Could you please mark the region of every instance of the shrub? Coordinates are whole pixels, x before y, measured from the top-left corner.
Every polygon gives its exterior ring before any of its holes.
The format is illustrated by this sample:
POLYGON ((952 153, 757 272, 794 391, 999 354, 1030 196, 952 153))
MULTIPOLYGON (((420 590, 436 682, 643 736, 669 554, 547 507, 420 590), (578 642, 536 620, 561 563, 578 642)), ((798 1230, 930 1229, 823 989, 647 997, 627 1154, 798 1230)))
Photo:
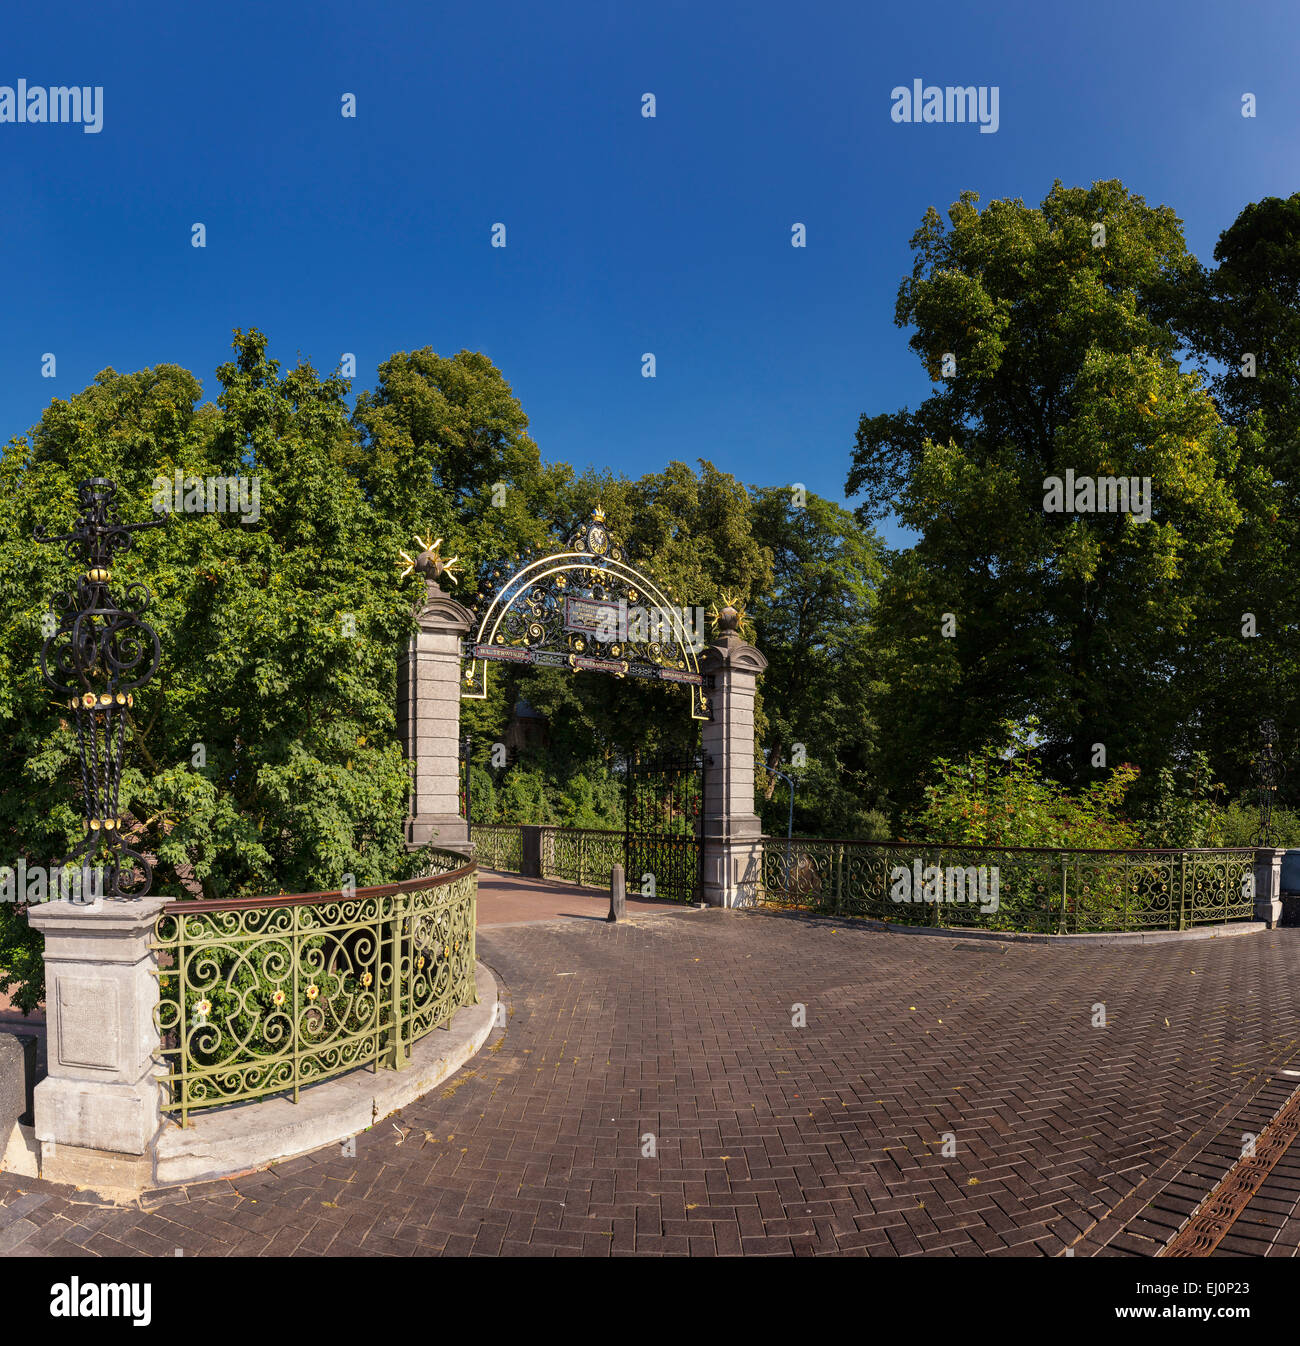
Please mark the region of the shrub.
POLYGON ((910 820, 909 831, 918 840, 947 845, 1027 846, 1122 849, 1137 845, 1137 828, 1118 814, 1126 794, 1140 772, 1127 763, 1114 768, 1107 777, 1072 795, 1063 785, 1046 777, 1041 770, 1035 739, 1037 722, 1031 719, 1021 725, 1004 721, 999 737, 959 762, 937 757, 932 764, 939 779, 925 790, 923 808, 910 820))

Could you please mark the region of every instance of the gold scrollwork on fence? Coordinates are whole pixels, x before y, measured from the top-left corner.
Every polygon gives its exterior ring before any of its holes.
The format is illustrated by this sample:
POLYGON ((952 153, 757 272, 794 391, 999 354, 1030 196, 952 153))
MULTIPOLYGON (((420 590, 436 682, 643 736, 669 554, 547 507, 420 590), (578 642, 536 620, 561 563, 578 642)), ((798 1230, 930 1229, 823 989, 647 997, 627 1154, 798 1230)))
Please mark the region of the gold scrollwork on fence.
POLYGON ((432 864, 444 872, 377 888, 291 897, 169 903, 156 920, 154 941, 160 997, 155 1013, 169 1098, 164 1107, 185 1121, 192 1110, 290 1092, 296 1102, 302 1087, 364 1065, 403 1068, 414 1042, 476 1000, 475 957, 476 865, 448 855, 432 864))

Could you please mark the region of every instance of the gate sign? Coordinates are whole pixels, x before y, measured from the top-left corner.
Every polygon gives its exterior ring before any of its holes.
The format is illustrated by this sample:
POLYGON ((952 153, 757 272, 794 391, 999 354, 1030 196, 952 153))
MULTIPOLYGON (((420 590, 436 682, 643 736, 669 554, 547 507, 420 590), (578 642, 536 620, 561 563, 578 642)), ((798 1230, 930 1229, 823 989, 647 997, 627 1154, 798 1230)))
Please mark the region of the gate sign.
POLYGON ((618 603, 588 599, 569 594, 564 597, 564 613, 563 628, 565 632, 591 636, 626 636, 626 624, 623 618, 625 609, 618 603))
POLYGON ((504 565, 490 574, 487 581, 495 591, 472 642, 466 642, 462 695, 468 699, 487 698, 487 663, 494 661, 561 667, 689 685, 692 717, 703 720, 711 717, 710 701, 699 668, 696 649, 681 613, 650 580, 627 564, 622 543, 608 532, 603 511, 598 508, 559 551, 528 560, 508 574, 504 565), (629 608, 650 611, 654 620, 639 625, 650 634, 648 639, 629 639, 629 608))

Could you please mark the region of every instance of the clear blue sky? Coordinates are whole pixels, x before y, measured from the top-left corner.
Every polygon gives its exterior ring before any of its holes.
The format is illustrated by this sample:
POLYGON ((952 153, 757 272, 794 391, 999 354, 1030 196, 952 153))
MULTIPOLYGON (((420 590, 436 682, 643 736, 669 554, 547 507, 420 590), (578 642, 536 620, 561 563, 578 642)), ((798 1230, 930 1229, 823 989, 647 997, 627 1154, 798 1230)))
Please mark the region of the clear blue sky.
POLYGON ((678 3, 254 3, 140 3, 9 7, 4 17, 0 85, 104 85, 103 131, 0 123, 5 209, 0 214, 0 441, 29 427, 52 396, 71 396, 101 371, 176 362, 195 372, 210 397, 234 327, 261 326, 286 364, 302 353, 323 370, 355 351, 360 388, 395 349, 485 350, 513 385, 545 457, 635 474, 701 456, 753 483, 793 481, 840 500, 858 415, 917 403, 929 384, 891 318, 911 234, 928 204, 946 207, 964 188, 1039 202, 1057 176, 1070 185, 1113 177, 1184 218, 1189 244, 1203 258, 1246 202, 1300 189, 1299 8, 1293 2, 1048 4, 678 3), (913 81, 1000 87, 1000 129, 893 123, 889 91, 913 81), (790 247, 793 222, 807 225, 807 249, 790 247), (207 249, 190 247, 194 221, 207 226, 207 249), (507 225, 507 248, 489 246, 493 223, 507 225), (342 94, 357 95, 357 119, 340 116, 342 94), (1245 91, 1258 98, 1257 119, 1239 115, 1245 91), (40 377, 45 351, 57 354, 57 378, 40 377), (657 378, 641 378, 644 351, 656 353, 657 378), (656 94, 657 117, 641 117, 642 93, 656 94))

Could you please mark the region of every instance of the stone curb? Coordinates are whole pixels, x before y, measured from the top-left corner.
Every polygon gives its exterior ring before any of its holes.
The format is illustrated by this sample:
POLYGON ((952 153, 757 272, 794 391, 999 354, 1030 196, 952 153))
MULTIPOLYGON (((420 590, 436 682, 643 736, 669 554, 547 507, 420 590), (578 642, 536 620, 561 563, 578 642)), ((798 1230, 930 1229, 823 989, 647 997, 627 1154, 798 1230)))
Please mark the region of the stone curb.
POLYGON ((481 961, 476 964, 477 1003, 458 1010, 447 1029, 433 1029, 414 1046, 409 1064, 400 1071, 362 1068, 302 1090, 298 1104, 284 1097, 197 1112, 184 1130, 168 1117, 156 1136, 154 1164, 105 1151, 59 1146, 52 1156, 41 1156, 32 1128, 19 1123, 5 1141, 0 1168, 17 1176, 36 1177, 93 1192, 112 1202, 129 1203, 155 1189, 245 1174, 350 1138, 364 1132, 451 1077, 482 1048, 497 1021, 498 987, 493 974, 481 961))
POLYGON ((1149 945, 1230 937, 1262 933, 1269 928, 1263 921, 1241 921, 1212 926, 1202 926, 1183 931, 1161 931, 1118 933, 1076 933, 1060 934, 1009 932, 906 925, 869 918, 788 911, 759 904, 746 909, 766 914, 820 922, 832 922, 881 932, 965 940, 977 940, 1013 944, 1078 944, 1105 947, 1119 945, 1149 945))

